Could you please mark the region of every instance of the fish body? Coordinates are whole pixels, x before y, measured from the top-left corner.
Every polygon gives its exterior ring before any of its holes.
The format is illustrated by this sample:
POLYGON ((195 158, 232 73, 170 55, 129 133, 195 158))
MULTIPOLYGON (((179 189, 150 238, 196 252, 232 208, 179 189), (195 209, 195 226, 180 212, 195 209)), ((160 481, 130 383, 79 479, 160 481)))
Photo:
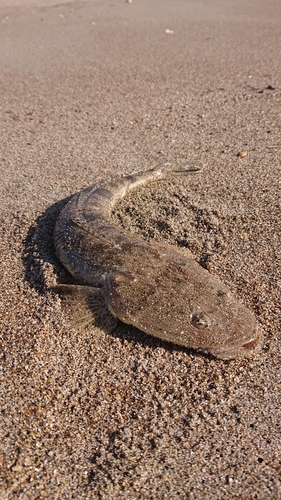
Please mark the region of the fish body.
POLYGON ((167 166, 102 181, 74 195, 61 212, 55 227, 55 246, 58 257, 67 270, 79 281, 80 285, 59 285, 60 291, 68 304, 75 304, 75 300, 85 305, 76 314, 76 323, 82 322, 86 311, 94 318, 96 305, 101 299, 105 305, 100 316, 100 324, 111 329, 116 325, 116 318, 162 340, 207 352, 221 359, 227 359, 250 356, 261 346, 263 335, 253 313, 236 299, 225 285, 196 262, 193 255, 188 250, 175 247, 165 243, 147 242, 139 236, 130 234, 113 223, 111 214, 116 203, 131 191, 139 186, 168 176, 196 172, 194 168, 174 168, 167 166))

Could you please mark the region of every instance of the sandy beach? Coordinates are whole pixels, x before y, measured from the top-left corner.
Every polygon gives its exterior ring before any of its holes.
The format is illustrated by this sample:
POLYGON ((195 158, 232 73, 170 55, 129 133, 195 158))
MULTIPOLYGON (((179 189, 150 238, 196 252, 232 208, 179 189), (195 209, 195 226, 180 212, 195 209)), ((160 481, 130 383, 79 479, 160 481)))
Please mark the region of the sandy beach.
POLYGON ((75 499, 171 500, 202 499, 281 500, 281 375, 280 316, 281 277, 280 232, 280 166, 281 130, 280 28, 281 8, 280 1, 169 0, 77 0, 65 3, 51 0, 1 0, 0 5, 0 160, 0 270, 0 345, 1 349, 0 500, 75 499), (264 332, 264 346, 254 358, 227 362, 158 340, 122 323, 111 334, 91 326, 81 331, 70 328, 63 313, 59 296, 51 288, 68 277, 54 252, 53 235, 56 218, 69 196, 101 179, 169 163, 201 167, 196 175, 160 181, 139 189, 117 206, 112 218, 123 227, 145 238, 190 248, 198 262, 223 281, 241 302, 254 312, 264 332))

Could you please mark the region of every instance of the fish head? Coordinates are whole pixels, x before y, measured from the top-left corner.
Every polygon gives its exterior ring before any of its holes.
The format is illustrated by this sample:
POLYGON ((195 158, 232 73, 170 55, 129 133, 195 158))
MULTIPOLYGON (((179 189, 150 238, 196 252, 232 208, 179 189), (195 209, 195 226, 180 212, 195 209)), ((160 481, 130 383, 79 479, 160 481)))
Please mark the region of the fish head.
POLYGON ((192 317, 190 322, 197 330, 202 332, 198 337, 202 343, 202 349, 207 352, 218 358, 227 360, 252 356, 259 351, 262 345, 263 337, 263 332, 254 315, 248 308, 239 301, 228 291, 224 285, 219 284, 219 288, 216 290, 217 281, 212 287, 212 299, 211 301, 208 289, 203 292, 198 302, 200 305, 196 307, 197 311, 192 313, 192 317), (201 315, 198 311, 199 308, 201 315))
POLYGON ((263 334, 253 313, 235 298, 225 285, 194 261, 190 261, 186 266, 171 265, 171 262, 161 264, 161 270, 155 269, 154 275, 150 272, 149 265, 136 273, 116 271, 107 275, 105 283, 105 294, 109 309, 123 322, 130 324, 151 335, 166 341, 207 352, 218 358, 225 359, 248 357, 254 354, 262 344, 263 334))

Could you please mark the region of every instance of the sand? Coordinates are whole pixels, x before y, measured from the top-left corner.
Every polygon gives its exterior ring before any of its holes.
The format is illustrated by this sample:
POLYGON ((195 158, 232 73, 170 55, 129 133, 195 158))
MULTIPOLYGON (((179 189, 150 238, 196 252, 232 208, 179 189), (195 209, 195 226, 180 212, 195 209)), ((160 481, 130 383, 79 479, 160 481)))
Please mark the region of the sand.
POLYGON ((6 0, 0 3, 1 166, 0 263, 1 367, 1 499, 124 499, 128 500, 197 499, 281 499, 280 324, 280 120, 281 92, 280 69, 280 2, 276 0, 199 1, 135 0, 131 4, 122 0, 58 2, 6 0), (122 324, 111 335, 91 326, 81 332, 70 329, 62 312, 59 298, 52 290, 53 285, 67 276, 54 254, 52 236, 56 217, 68 196, 102 178, 168 163, 196 165, 203 169, 196 176, 173 179, 143 188, 116 207, 114 218, 125 227, 146 237, 192 249, 196 259, 229 286, 235 295, 255 313, 265 333, 264 347, 255 358, 227 362, 161 342, 122 324))

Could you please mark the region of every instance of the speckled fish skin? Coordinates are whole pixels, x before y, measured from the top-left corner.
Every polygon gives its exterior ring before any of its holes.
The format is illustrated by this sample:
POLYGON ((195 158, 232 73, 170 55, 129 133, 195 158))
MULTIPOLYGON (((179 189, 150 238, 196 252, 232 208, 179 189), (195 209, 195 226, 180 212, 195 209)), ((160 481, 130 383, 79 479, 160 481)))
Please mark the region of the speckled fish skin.
POLYGON ((162 168, 157 168, 100 182, 73 196, 59 216, 55 230, 55 245, 57 254, 61 262, 73 276, 89 287, 99 287, 107 303, 108 311, 125 323, 133 325, 142 331, 166 341, 207 352, 221 359, 227 359, 251 356, 261 347, 263 335, 254 314, 234 297, 223 283, 200 266, 189 251, 166 244, 145 241, 140 236, 132 235, 113 223, 111 213, 114 205, 130 191, 141 185, 167 176, 194 172, 199 169, 184 167, 173 168, 167 165, 162 168))

